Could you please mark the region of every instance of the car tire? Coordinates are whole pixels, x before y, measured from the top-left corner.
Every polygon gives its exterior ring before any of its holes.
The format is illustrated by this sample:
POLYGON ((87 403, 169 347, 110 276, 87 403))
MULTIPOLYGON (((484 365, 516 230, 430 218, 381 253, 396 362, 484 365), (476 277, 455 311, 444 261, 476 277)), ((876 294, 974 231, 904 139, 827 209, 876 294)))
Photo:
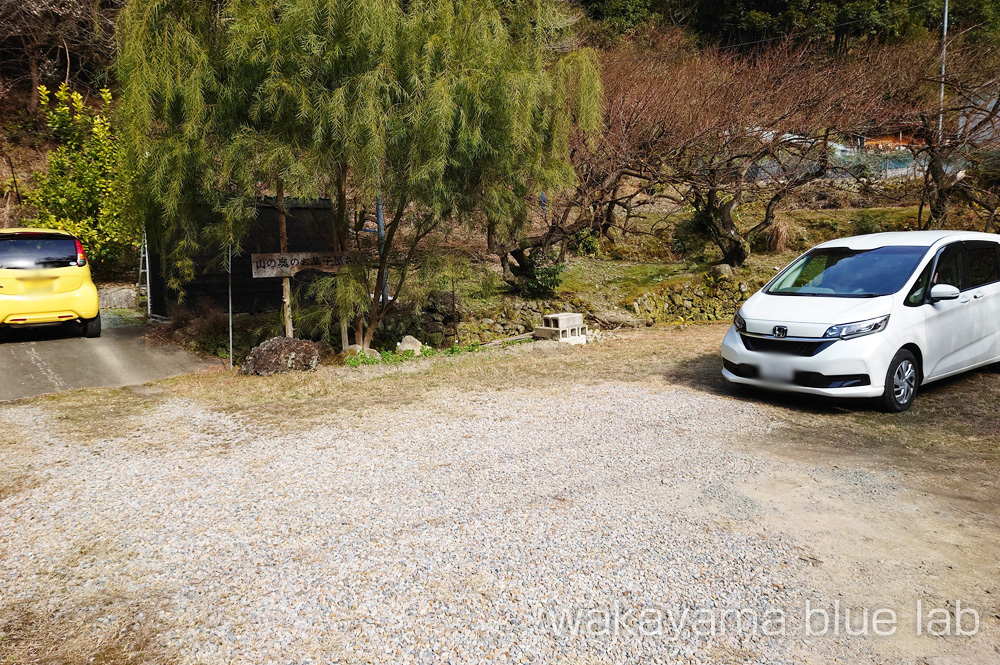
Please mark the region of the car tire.
POLYGON ((894 357, 890 363, 886 375, 884 392, 880 400, 880 405, 885 412, 898 413, 908 410, 914 401, 921 380, 919 364, 914 355, 909 350, 901 349, 894 357))
POLYGON ((91 319, 85 319, 82 321, 83 327, 83 333, 86 338, 98 338, 101 334, 101 318, 99 313, 97 316, 91 319))

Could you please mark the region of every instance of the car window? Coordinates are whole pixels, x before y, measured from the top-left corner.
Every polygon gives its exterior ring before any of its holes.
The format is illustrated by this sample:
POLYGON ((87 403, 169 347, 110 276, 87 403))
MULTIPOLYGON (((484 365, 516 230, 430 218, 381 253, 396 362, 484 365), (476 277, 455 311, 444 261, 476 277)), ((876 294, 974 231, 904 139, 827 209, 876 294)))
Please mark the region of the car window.
POLYGON ((767 289, 767 293, 779 295, 843 297, 874 297, 896 293, 906 284, 927 252, 926 247, 910 246, 885 246, 871 249, 854 249, 843 247, 818 248, 811 251, 793 263, 775 279, 767 289))
POLYGON ((8 237, 0 237, 0 269, 30 269, 77 266, 76 242, 74 238, 61 235, 33 234, 18 234, 8 237))
POLYGON ((947 284, 962 289, 967 288, 964 279, 964 245, 960 243, 954 243, 943 250, 938 260, 936 270, 931 285, 947 284))
POLYGON ((1000 281, 1000 265, 998 259, 997 244, 989 242, 977 242, 975 243, 967 243, 966 249, 969 265, 969 287, 972 288, 1000 281))
POLYGON ((931 261, 923 271, 911 289, 906 298, 905 304, 911 306, 917 306, 922 305, 925 301, 933 269, 933 261, 931 261))

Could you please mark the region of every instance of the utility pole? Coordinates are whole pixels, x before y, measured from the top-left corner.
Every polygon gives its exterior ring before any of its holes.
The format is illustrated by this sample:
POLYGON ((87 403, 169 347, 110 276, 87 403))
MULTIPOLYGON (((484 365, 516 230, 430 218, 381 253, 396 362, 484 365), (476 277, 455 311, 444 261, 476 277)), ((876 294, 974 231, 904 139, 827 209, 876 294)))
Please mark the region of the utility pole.
POLYGON ((944 12, 942 33, 941 54, 940 79, 940 100, 938 124, 938 144, 940 145, 943 140, 943 123, 945 88, 946 62, 946 52, 948 32, 949 4, 949 0, 945 0, 944 5, 944 12))

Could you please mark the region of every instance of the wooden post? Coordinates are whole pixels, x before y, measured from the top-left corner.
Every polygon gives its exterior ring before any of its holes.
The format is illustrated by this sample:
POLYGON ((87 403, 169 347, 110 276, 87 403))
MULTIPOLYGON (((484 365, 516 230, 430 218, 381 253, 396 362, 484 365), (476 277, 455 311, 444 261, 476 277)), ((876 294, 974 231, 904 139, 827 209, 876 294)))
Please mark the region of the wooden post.
POLYGON ((346 314, 342 312, 340 314, 340 330, 342 351, 346 351, 349 345, 348 330, 348 323, 346 314))
MULTIPOLYGON (((284 189, 283 182, 280 178, 277 183, 277 201, 280 245, 280 252, 284 253, 288 252, 287 231, 284 189)), ((282 280, 282 291, 283 313, 285 328, 285 335, 288 339, 294 337, 290 297, 290 277, 284 277, 282 280)))

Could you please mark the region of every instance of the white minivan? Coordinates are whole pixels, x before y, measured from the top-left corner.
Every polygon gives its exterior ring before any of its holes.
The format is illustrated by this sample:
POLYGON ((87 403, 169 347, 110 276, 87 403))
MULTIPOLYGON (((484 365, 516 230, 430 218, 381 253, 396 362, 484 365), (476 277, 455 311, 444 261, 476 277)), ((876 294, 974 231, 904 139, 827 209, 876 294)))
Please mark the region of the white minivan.
POLYGON ((819 245, 794 261, 742 305, 722 343, 723 375, 730 382, 833 397, 879 398, 884 409, 897 412, 908 409, 921 385, 978 367, 1000 362, 1000 235, 957 231, 923 231, 873 234, 835 240, 819 245))

